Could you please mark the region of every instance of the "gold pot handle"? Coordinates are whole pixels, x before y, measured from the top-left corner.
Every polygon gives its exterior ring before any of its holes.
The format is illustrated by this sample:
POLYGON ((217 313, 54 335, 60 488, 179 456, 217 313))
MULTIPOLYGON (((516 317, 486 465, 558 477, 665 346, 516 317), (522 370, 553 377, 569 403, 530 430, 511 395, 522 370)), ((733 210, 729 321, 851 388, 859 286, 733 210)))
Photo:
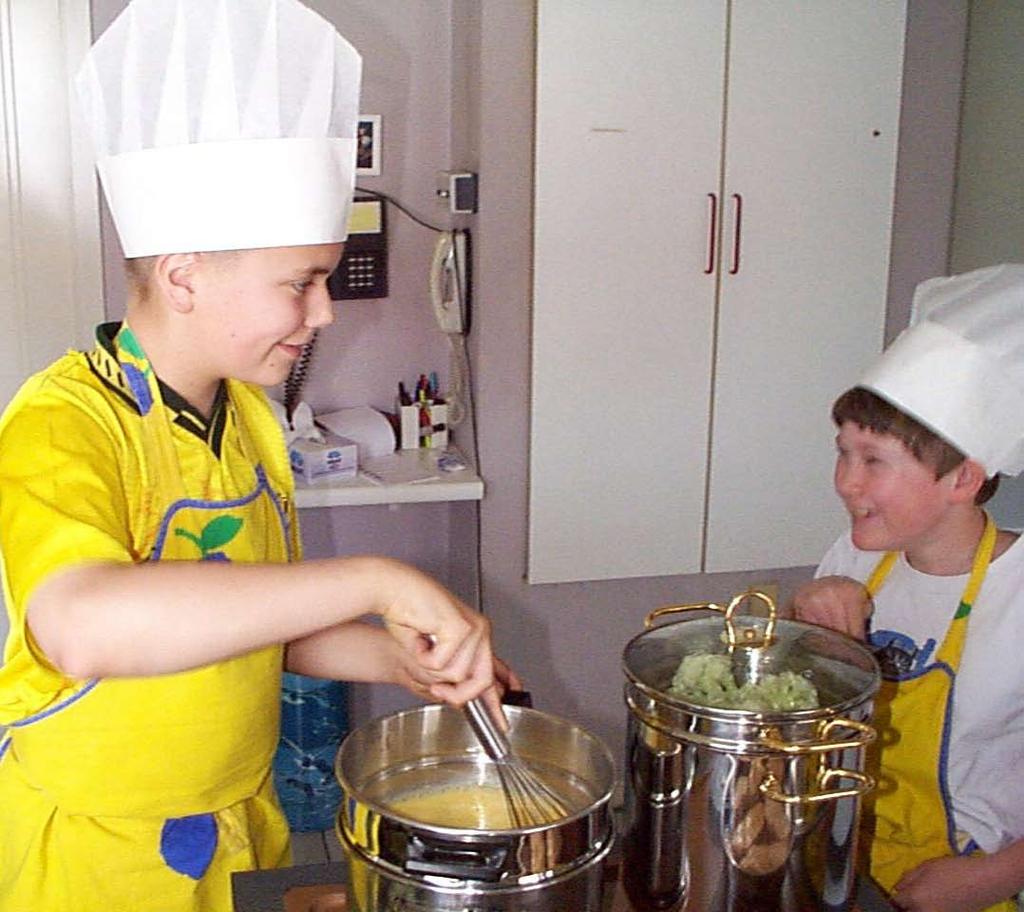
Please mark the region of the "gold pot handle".
MULTIPOLYGON (((834 729, 851 729, 860 735, 855 744, 848 746, 865 746, 876 740, 877 733, 874 727, 866 723, 851 719, 837 717, 824 722, 820 729, 819 734, 823 739, 829 739, 834 729)), ((837 743, 836 747, 845 746, 837 743)))
POLYGON ((706 602, 704 603, 696 603, 677 605, 670 605, 662 606, 651 611, 646 616, 644 622, 645 629, 649 629, 654 626, 654 622, 663 616, 697 610, 712 610, 725 613, 725 607, 714 603, 706 602))
POLYGON ((866 794, 875 788, 875 780, 870 776, 859 771, 836 768, 821 770, 817 778, 817 791, 804 795, 793 795, 784 793, 775 774, 768 773, 761 782, 759 790, 766 798, 790 805, 812 804, 847 797, 858 797, 866 794), (831 782, 837 779, 853 779, 854 785, 843 788, 829 788, 831 782))
POLYGON ((806 743, 793 743, 785 741, 778 737, 778 729, 773 727, 762 730, 758 740, 759 744, 771 750, 791 755, 804 755, 825 753, 830 751, 861 748, 873 742, 877 736, 875 729, 866 723, 846 718, 834 718, 822 723, 817 734, 820 740, 806 743), (853 730, 856 734, 852 737, 845 737, 838 740, 830 740, 834 729, 844 729, 853 730))
POLYGON ((656 620, 664 616, 698 610, 712 610, 724 614, 727 635, 729 645, 766 646, 773 642, 777 616, 776 604, 770 596, 763 592, 751 589, 743 591, 732 598, 727 606, 711 602, 704 602, 662 606, 653 610, 646 615, 644 625, 646 629, 651 628, 656 620), (744 636, 738 636, 734 628, 733 616, 736 610, 748 598, 756 598, 764 602, 768 610, 768 622, 761 642, 751 642, 750 631, 744 631, 744 636))
POLYGON ((736 595, 725 608, 725 621, 727 641, 731 652, 737 646, 749 648, 761 648, 769 646, 774 642, 774 635, 777 619, 777 610, 775 602, 770 596, 763 592, 751 589, 736 595), (761 600, 768 608, 768 621, 759 639, 757 628, 743 627, 741 633, 737 630, 734 618, 735 610, 748 598, 761 600))

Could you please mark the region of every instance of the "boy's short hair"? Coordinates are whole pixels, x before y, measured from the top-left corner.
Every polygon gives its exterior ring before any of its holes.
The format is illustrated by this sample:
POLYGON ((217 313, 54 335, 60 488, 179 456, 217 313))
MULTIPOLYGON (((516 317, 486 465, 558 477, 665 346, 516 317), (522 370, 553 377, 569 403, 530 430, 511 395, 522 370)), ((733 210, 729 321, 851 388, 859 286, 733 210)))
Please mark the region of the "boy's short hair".
MULTIPOLYGON (((155 255, 146 257, 128 258, 123 259, 124 271, 132 291, 140 298, 145 298, 154 267, 159 257, 155 255)), ((202 255, 223 262, 229 262, 243 251, 233 250, 224 251, 206 251, 202 255)))
POLYGON ((147 257, 127 258, 123 261, 125 274, 133 292, 140 296, 144 297, 154 265, 157 259, 156 255, 147 257))
MULTIPOLYGON (((873 392, 863 387, 853 387, 841 395, 832 406, 832 419, 838 428, 845 422, 853 422, 861 428, 892 436, 901 441, 917 460, 934 470, 936 479, 941 477, 965 461, 966 455, 916 420, 873 392)), ((979 505, 989 500, 997 491, 999 478, 997 474, 985 480, 976 495, 975 503, 979 505)))

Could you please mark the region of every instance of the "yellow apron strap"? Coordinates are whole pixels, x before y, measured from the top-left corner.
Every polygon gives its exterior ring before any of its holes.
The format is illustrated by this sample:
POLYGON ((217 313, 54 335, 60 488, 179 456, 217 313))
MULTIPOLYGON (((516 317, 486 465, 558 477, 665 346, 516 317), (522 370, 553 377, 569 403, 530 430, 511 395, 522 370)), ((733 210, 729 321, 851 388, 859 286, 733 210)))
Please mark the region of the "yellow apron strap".
POLYGON ((969 616, 986 575, 994 548, 997 530, 991 518, 987 517, 986 526, 976 552, 969 578, 956 611, 950 630, 936 654, 936 660, 946 663, 955 673, 959 670, 960 661, 966 640, 969 616))
MULTIPOLYGON (((170 421, 163 402, 158 379, 133 332, 125 321, 116 337, 119 363, 140 410, 142 422, 149 432, 142 434, 147 463, 154 477, 162 480, 160 484, 173 492, 173 501, 187 496, 170 427, 170 421)), ((227 381, 229 403, 234 415, 243 452, 253 467, 261 466, 264 462, 251 437, 240 407, 234 402, 234 398, 243 393, 252 398, 240 382, 227 381)), ((162 511, 164 504, 153 505, 162 511)))
MULTIPOLYGON (((145 430, 142 436, 147 468, 151 475, 149 491, 165 486, 173 492, 173 500, 185 496, 185 490, 166 415, 157 377, 130 326, 124 321, 115 338, 116 357, 140 412, 140 417, 145 430), (158 484, 153 484, 153 479, 160 479, 158 484)), ((150 502, 151 511, 162 512, 164 504, 150 502)))
POLYGON ((957 613, 957 617, 966 616, 969 612, 975 601, 984 579, 993 554, 997 535, 997 529, 991 517, 986 514, 986 526, 976 552, 969 580, 961 600, 961 607, 957 613))
MULTIPOLYGON (((957 618, 967 615, 974 603, 983 581, 994 550, 997 533, 997 529, 990 515, 986 514, 986 524, 982 537, 976 550, 969 579, 956 614, 957 618)), ((865 585, 870 596, 874 597, 892 569, 898 556, 898 552, 892 551, 885 553, 874 568, 865 585)))
MULTIPOLYGON (((885 889, 891 891, 903 873, 944 851, 956 853, 952 830, 951 808, 945 789, 944 769, 952 682, 958 670, 970 614, 990 564, 997 535, 995 523, 986 515, 986 525, 976 550, 968 580, 951 624, 928 671, 897 681, 886 680, 879 695, 879 705, 889 704, 889 726, 896 736, 883 752, 883 768, 899 787, 875 796, 875 839, 871 851, 871 873, 885 889), (946 720, 938 730, 933 723, 946 713, 946 720)), ((880 559, 865 585, 870 595, 875 596, 895 563, 897 552, 888 552, 880 559)), ((985 912, 1000 912, 1013 908, 1013 903, 998 903, 985 912)))
POLYGON ((875 596, 894 565, 899 552, 890 551, 883 556, 876 565, 865 586, 869 594, 872 598, 875 596))

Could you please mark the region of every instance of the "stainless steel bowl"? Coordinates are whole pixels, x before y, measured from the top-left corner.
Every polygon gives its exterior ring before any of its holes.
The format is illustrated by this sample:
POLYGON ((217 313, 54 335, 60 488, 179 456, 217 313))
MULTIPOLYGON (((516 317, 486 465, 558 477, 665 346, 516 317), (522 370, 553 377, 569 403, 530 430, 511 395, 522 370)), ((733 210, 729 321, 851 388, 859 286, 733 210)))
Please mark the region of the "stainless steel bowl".
POLYGON ((600 910, 603 863, 615 838, 608 805, 615 782, 613 758, 603 743, 580 727, 557 717, 522 707, 505 707, 510 722, 509 739, 518 756, 565 799, 569 812, 564 818, 530 828, 454 826, 414 818, 401 809, 404 798, 430 791, 500 787, 497 775, 461 712, 435 704, 374 720, 349 734, 340 748, 334 766, 345 797, 338 815, 338 834, 349 858, 353 897, 362 912, 384 909, 431 910, 600 910))

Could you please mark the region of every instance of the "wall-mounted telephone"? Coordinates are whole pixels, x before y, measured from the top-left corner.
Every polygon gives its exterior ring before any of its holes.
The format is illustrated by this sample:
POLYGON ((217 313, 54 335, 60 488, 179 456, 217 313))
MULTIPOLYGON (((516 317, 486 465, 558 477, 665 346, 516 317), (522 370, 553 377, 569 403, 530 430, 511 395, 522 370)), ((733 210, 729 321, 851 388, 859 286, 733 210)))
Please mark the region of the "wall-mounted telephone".
POLYGON ((443 231, 438 240, 431 265, 429 282, 431 301, 439 327, 447 334, 468 335, 470 318, 469 231, 462 229, 443 231))
POLYGON ((382 199, 355 197, 349 221, 348 236, 343 255, 336 269, 328 278, 327 286, 332 300, 364 299, 383 298, 388 296, 388 258, 385 203, 382 199))

